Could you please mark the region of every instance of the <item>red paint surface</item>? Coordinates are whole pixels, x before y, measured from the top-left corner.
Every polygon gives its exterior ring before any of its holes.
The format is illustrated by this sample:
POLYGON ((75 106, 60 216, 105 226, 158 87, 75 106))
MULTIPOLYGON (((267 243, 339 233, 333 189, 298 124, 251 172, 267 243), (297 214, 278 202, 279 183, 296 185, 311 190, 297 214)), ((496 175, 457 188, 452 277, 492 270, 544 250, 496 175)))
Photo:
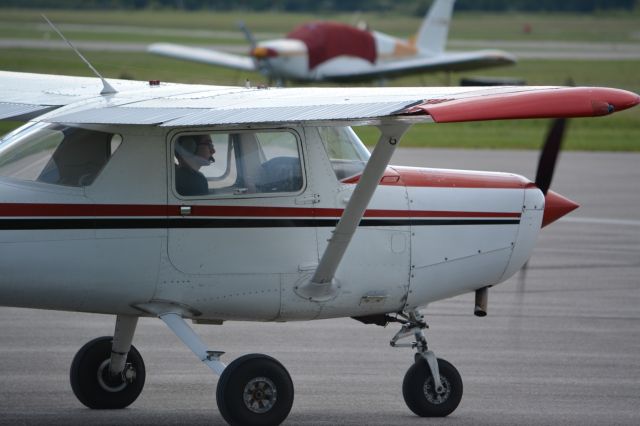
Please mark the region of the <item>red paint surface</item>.
MULTIPOLYGON (((387 168, 380 182, 381 185, 390 186, 425 187, 454 188, 474 188, 497 189, 522 189, 536 186, 532 182, 521 176, 510 174, 468 172, 456 170, 430 169, 392 166, 387 168)), ((342 181, 344 183, 355 184, 360 180, 360 176, 354 176, 342 181)))
POLYGON ((606 115, 613 112, 628 109, 640 103, 640 96, 634 93, 620 89, 576 87, 574 88, 552 88, 545 90, 514 92, 451 100, 443 100, 435 104, 431 101, 427 101, 422 104, 414 106, 405 111, 406 114, 430 114, 435 121, 441 123, 506 119, 579 117, 586 117, 606 115))
MULTIPOLYGON (((99 204, 95 205, 75 204, 32 204, 0 204, 0 217, 158 217, 179 216, 180 205, 163 206, 159 205, 121 205, 99 204)), ((318 217, 323 218, 340 218, 344 209, 314 208, 266 207, 254 206, 209 206, 193 205, 190 217, 237 217, 283 218, 287 217, 308 218, 318 217)), ((507 218, 520 218, 520 212, 486 212, 464 211, 422 211, 371 209, 366 211, 365 217, 372 218, 507 218)))
POLYGON ((300 40, 307 46, 308 53, 309 69, 311 70, 320 64, 338 56, 347 55, 361 58, 375 64, 377 54, 376 53, 375 41, 371 33, 341 23, 331 22, 310 22, 295 28, 286 38, 300 40))
POLYGON ((571 212, 579 207, 580 205, 553 191, 548 191, 545 197, 545 207, 543 216, 542 227, 544 227, 571 212))

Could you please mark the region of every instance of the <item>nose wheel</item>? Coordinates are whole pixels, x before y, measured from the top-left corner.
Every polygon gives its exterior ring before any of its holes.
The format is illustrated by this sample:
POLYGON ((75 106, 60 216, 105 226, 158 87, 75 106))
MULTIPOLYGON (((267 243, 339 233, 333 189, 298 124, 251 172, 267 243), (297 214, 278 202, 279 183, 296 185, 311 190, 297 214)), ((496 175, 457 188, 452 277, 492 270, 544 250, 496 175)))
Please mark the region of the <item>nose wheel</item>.
POLYGON ((463 385, 461 377, 456 368, 445 359, 437 359, 433 351, 428 350, 424 329, 428 328, 423 316, 416 310, 407 315, 393 320, 402 323, 401 329, 393 338, 390 343, 392 347, 410 347, 417 351, 414 364, 408 369, 403 381, 403 395, 405 402, 412 412, 422 417, 444 417, 452 413, 460 403, 463 391, 463 385), (415 341, 410 343, 397 343, 399 339, 414 336, 415 341))
POLYGON ((441 385, 441 389, 437 389, 428 364, 424 359, 417 359, 415 363, 409 368, 404 378, 402 390, 405 402, 412 412, 421 417, 445 417, 454 411, 461 400, 463 389, 461 377, 455 367, 444 359, 437 359, 441 385))

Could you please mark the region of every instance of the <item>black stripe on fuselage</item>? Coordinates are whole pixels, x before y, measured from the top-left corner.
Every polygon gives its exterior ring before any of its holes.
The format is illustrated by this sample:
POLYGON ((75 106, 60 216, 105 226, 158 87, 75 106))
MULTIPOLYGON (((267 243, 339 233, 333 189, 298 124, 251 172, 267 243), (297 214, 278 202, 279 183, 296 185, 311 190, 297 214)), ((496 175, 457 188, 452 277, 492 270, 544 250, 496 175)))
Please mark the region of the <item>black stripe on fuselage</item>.
MULTIPOLYGON (((40 219, 0 219, 0 230, 40 230, 93 229, 153 229, 170 228, 174 229, 185 228, 274 228, 299 227, 335 227, 339 219, 287 218, 172 218, 167 219, 153 218, 56 218, 40 219)), ((436 226, 487 225, 516 225, 520 223, 520 219, 489 219, 485 218, 477 219, 470 218, 458 219, 377 219, 362 219, 359 226, 366 227, 436 226)))

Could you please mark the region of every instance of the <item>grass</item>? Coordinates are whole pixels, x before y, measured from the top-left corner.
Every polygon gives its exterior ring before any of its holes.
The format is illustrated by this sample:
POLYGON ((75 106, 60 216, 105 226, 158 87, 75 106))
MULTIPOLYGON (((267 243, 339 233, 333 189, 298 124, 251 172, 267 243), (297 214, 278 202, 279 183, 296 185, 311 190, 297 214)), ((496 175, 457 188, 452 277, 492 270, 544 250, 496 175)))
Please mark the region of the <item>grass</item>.
MULTIPOLYGON (((237 45, 243 46, 248 44, 244 38, 232 37, 206 36, 173 35, 169 36, 160 34, 145 34, 133 31, 129 32, 115 33, 109 33, 85 31, 80 31, 73 29, 69 30, 62 27, 61 30, 68 39, 76 41, 119 42, 137 43, 150 44, 156 42, 169 42, 192 45, 209 45, 214 44, 237 45)), ((60 40, 58 35, 51 31, 41 29, 40 26, 28 27, 10 27, 9 25, 0 27, 0 38, 13 39, 48 40, 60 40)))
MULTIPOLYGON (((236 22, 243 20, 252 31, 286 35, 295 25, 311 20, 330 19, 352 24, 365 20, 373 29, 399 36, 407 37, 416 33, 422 17, 379 13, 345 14, 328 13, 310 14, 200 11, 190 12, 168 10, 120 11, 98 11, 26 10, 2 9, 0 27, 17 24, 26 27, 43 24, 42 11, 58 25, 75 24, 102 26, 108 24, 133 27, 202 30, 237 31, 236 22)), ((592 15, 565 14, 483 13, 455 12, 449 36, 453 39, 516 40, 555 40, 595 42, 611 41, 632 42, 639 40, 638 14, 592 15), (523 31, 525 24, 531 25, 532 31, 528 34, 523 31)))
MULTIPOLYGON (((233 31, 236 20, 244 19, 254 31, 280 33, 292 28, 296 23, 324 17, 320 16, 285 14, 198 13, 159 11, 128 12, 48 11, 48 16, 62 26, 73 24, 69 36, 74 40, 127 41, 143 43, 162 40, 167 41, 212 43, 217 41, 188 30, 233 31), (167 37, 155 38, 151 30, 146 35, 144 28, 167 28, 167 37), (79 24, 101 26, 99 31, 88 31, 79 24)), ((638 36, 637 16, 519 15, 463 14, 456 14, 451 32, 451 38, 470 38, 516 40, 527 38, 538 40, 553 39, 591 41, 629 41, 638 36), (529 22, 535 30, 529 36, 521 33, 522 22, 529 22)), ((229 85, 242 85, 247 78, 257 84, 265 81, 261 75, 165 58, 144 53, 86 51, 85 55, 106 77, 229 85)), ((506 122, 488 122, 414 126, 403 139, 402 146, 472 147, 533 149, 540 146, 548 128, 548 120, 523 120, 506 122)), ((515 67, 499 68, 473 73, 488 76, 517 76, 531 85, 560 85, 570 78, 578 85, 594 85, 615 87, 640 92, 640 61, 521 60, 515 67)), ((640 151, 640 107, 608 117, 571 120, 565 143, 566 149, 587 150, 640 151)), ((18 49, 3 49, 0 58, 0 69, 18 71, 86 76, 91 75, 87 68, 70 50, 18 49)), ((2 10, 0 17, 0 37, 10 37, 11 28, 18 28, 20 32, 12 37, 42 38, 47 31, 42 25, 42 18, 34 11, 2 10)), ((418 26, 420 19, 404 16, 384 17, 375 13, 363 16, 376 28, 396 34, 418 26)), ((402 86, 438 86, 457 83, 459 79, 470 73, 454 73, 447 77, 439 73, 393 80, 388 84, 402 86)), ((376 141, 376 128, 358 128, 357 132, 370 144, 376 141)), ((15 128, 18 123, 0 122, 0 134, 15 128)), ((354 16, 337 15, 333 17, 350 23, 354 16)), ((225 42, 242 42, 233 32, 225 42)))
MULTIPOLYGON (((534 120, 500 121, 434 125, 428 124, 413 126, 402 139, 401 147, 426 147, 492 149, 539 149, 542 145, 550 124, 550 120, 534 120)), ((627 117, 619 118, 615 116, 590 119, 575 119, 569 121, 562 149, 571 150, 598 151, 640 151, 640 130, 637 125, 639 117, 631 118, 627 117), (592 123, 599 120, 598 124, 592 123)), ((377 129, 369 127, 358 127, 355 131, 368 146, 374 144, 377 137, 377 129)), ((624 112, 617 115, 629 114, 624 112)))

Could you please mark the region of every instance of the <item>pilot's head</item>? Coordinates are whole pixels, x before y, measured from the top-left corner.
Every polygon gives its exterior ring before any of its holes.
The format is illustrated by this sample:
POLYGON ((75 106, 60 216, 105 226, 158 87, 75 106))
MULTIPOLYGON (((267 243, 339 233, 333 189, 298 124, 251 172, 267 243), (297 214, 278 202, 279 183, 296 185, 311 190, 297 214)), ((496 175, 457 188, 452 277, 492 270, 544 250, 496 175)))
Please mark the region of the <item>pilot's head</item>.
POLYGON ((203 134, 201 135, 186 135, 179 138, 175 149, 178 160, 181 164, 185 164, 197 171, 201 166, 207 166, 215 161, 213 155, 215 152, 211 138, 208 134, 203 134))

